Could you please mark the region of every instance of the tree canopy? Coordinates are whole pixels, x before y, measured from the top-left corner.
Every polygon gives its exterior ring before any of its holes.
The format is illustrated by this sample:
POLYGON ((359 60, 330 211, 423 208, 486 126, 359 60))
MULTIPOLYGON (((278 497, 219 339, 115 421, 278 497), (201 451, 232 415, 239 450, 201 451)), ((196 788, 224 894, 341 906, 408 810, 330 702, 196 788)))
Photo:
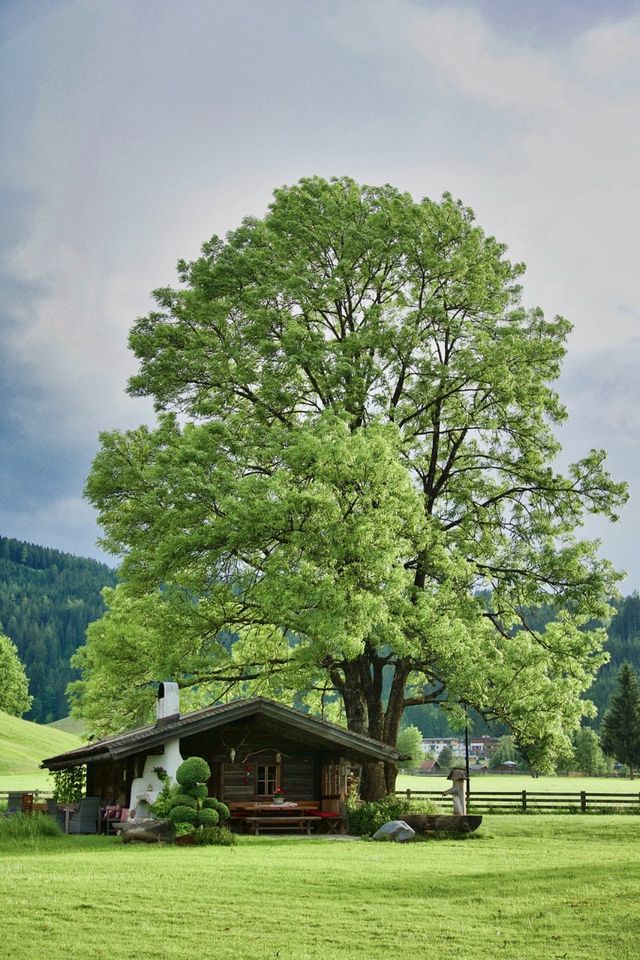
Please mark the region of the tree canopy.
POLYGON ((121 584, 79 658, 85 681, 74 689, 79 710, 92 710, 94 724, 106 726, 120 691, 122 618, 148 641, 130 652, 137 708, 129 696, 128 719, 152 699, 146 686, 162 666, 184 686, 221 697, 251 687, 278 696, 337 697, 350 728, 394 743, 405 707, 447 697, 454 713, 459 701, 507 724, 543 770, 588 708, 579 698, 602 661, 603 631, 588 629, 589 621, 606 616, 617 576, 592 544, 573 536, 587 512, 613 518, 626 493, 605 471, 603 451, 591 451, 562 474, 553 465, 560 448, 552 430, 566 415, 553 385, 559 374, 570 324, 521 305, 521 265, 508 261, 505 247, 475 224, 472 211, 450 198, 416 201, 392 187, 362 187, 351 180, 310 178, 276 191, 268 214, 204 245, 200 259, 178 265, 181 287, 156 290, 157 309, 135 323, 129 341, 140 368, 129 384, 132 395, 152 397, 159 416, 157 427, 103 434, 86 493, 99 512, 105 548, 122 557, 121 584), (548 602, 566 611, 542 629, 529 625, 525 611, 548 602))
POLYGON ((29 684, 23 665, 19 659, 17 650, 14 644, 0 630, 0 710, 15 716, 21 717, 31 706, 32 699, 29 695, 29 684))

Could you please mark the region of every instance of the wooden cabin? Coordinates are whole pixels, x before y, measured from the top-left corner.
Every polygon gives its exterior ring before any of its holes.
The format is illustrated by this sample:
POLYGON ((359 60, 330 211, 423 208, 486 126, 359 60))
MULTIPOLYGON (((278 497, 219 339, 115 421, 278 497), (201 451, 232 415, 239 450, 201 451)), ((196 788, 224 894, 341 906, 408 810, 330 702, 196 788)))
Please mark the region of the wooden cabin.
POLYGON ((252 810, 270 802, 282 790, 287 802, 326 813, 343 816, 349 778, 363 762, 397 761, 401 756, 396 749, 333 724, 264 698, 242 699, 209 707, 182 715, 178 712, 177 685, 166 683, 160 685, 157 723, 98 741, 94 741, 72 751, 44 760, 41 765, 51 771, 87 765, 87 795, 101 797, 105 803, 119 803, 134 808, 141 802, 152 802, 163 785, 156 772, 160 766, 173 778, 180 763, 191 756, 204 757, 211 769, 208 793, 222 800, 234 810, 252 810))

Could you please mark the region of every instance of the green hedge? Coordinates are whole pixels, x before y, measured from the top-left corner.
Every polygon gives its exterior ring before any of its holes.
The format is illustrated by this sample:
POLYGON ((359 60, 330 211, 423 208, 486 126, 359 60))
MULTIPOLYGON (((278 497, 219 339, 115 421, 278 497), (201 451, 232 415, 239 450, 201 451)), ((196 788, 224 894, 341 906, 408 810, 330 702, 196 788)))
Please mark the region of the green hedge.
POLYGON ((429 815, 437 813, 437 807, 429 800, 411 800, 393 795, 389 795, 377 801, 362 803, 353 803, 348 810, 349 832, 358 835, 372 835, 383 825, 389 821, 402 819, 408 814, 425 814, 429 815))

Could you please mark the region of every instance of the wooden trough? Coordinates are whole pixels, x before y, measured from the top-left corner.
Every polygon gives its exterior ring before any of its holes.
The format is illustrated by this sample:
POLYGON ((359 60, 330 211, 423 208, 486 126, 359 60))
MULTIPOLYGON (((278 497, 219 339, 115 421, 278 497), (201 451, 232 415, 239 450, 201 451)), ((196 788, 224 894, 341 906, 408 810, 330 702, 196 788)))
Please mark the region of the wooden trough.
POLYGON ((484 818, 480 815, 416 815, 405 815, 401 818, 418 834, 423 835, 434 832, 465 833, 471 833, 478 829, 484 818))

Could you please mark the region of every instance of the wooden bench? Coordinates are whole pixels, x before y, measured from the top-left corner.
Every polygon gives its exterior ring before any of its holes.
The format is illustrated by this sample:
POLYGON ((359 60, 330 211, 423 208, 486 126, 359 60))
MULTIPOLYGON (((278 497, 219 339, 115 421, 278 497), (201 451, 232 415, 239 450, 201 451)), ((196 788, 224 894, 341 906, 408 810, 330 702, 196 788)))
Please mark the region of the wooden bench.
POLYGON ((311 835, 311 824, 321 822, 319 817, 312 815, 301 816, 293 815, 280 816, 278 815, 273 815, 269 816, 251 816, 243 818, 245 822, 251 826, 255 835, 259 837, 260 831, 271 830, 289 830, 294 829, 311 835))

